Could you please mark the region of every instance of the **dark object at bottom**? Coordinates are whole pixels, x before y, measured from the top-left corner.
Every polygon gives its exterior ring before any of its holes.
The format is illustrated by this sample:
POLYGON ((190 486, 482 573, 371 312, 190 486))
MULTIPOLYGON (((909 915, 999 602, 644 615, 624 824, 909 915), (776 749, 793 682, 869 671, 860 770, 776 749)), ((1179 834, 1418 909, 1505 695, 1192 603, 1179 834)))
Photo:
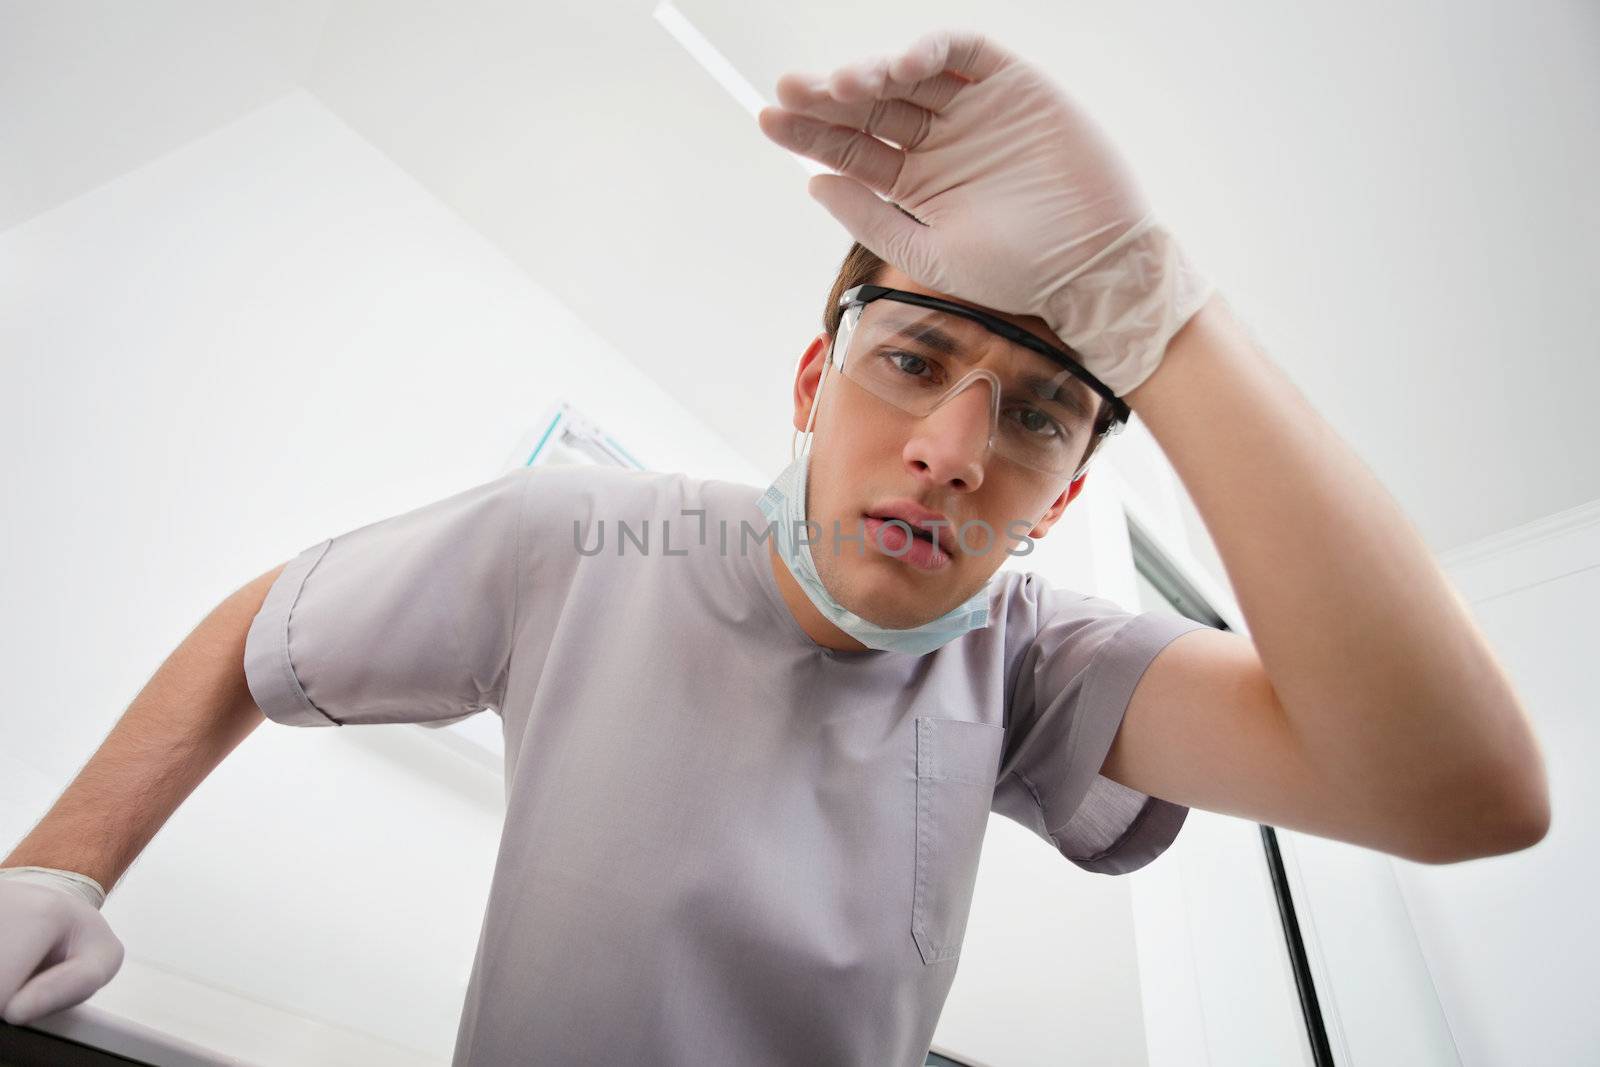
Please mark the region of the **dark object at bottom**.
POLYGON ((125 1067, 129 1065, 153 1067, 144 1061, 131 1059, 25 1026, 13 1026, 0 1021, 0 1067, 125 1067))

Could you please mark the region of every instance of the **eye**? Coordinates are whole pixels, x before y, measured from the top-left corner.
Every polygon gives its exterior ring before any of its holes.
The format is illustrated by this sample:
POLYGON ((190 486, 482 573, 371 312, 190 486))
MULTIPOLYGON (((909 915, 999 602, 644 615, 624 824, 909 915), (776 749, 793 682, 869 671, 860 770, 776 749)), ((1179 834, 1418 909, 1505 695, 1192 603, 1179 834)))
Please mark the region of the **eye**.
POLYGON ((942 368, 936 363, 916 354, 900 350, 888 350, 881 353, 882 357, 891 363, 899 373, 911 378, 919 378, 929 382, 935 381, 942 368), (923 369, 929 372, 925 379, 922 373, 923 369))
POLYGON ((1008 410, 1007 415, 1015 413, 1019 415, 1017 420, 1029 434, 1045 439, 1053 437, 1067 438, 1071 435, 1058 421, 1036 408, 1025 407, 1008 410))

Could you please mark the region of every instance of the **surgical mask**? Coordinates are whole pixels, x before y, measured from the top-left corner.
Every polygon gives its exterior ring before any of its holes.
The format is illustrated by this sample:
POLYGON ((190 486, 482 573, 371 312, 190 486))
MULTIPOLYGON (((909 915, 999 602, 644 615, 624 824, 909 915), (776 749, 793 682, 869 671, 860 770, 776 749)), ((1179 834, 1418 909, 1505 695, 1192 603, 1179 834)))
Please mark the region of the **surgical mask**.
POLYGON ((809 446, 785 467, 757 504, 775 530, 775 542, 778 552, 802 590, 826 619, 869 648, 923 655, 971 631, 984 627, 988 621, 988 582, 964 603, 935 619, 915 627, 900 629, 879 626, 850 611, 835 599, 819 577, 808 543, 797 535, 806 528, 806 484, 811 450, 809 446))

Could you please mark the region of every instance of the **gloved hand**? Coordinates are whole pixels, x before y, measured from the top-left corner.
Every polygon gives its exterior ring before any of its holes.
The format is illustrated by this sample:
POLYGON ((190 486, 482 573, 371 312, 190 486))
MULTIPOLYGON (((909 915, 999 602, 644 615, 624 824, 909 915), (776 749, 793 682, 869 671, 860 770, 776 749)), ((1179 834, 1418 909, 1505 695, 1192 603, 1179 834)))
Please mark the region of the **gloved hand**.
POLYGON ((109 982, 122 965, 125 949, 97 908, 105 893, 94 881, 78 874, 41 868, 10 868, 0 871, 0 1008, 5 1022, 19 1026, 82 1002, 109 982))
POLYGON ((776 84, 780 107, 762 109, 757 120, 769 139, 841 173, 812 176, 807 189, 860 243, 925 286, 980 306, 1043 319, 1118 397, 1126 394, 1155 372, 1170 339, 1206 301, 1212 291, 1152 212, 1128 168, 1101 130, 1039 69, 975 32, 943 30, 924 35, 899 56, 872 58, 841 68, 828 79, 787 72, 776 84))

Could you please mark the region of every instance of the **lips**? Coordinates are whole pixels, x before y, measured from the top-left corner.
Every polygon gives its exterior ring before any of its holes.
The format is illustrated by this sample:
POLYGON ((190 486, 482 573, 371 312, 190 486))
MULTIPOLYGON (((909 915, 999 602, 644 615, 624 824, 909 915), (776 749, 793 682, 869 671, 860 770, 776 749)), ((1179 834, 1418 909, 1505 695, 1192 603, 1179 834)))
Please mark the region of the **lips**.
POLYGON ((955 535, 949 520, 943 513, 931 510, 907 498, 897 498, 883 503, 865 512, 865 517, 883 520, 897 519, 906 523, 914 530, 931 537, 946 554, 954 554, 955 535), (928 524, 939 521, 942 525, 930 528, 928 524))

